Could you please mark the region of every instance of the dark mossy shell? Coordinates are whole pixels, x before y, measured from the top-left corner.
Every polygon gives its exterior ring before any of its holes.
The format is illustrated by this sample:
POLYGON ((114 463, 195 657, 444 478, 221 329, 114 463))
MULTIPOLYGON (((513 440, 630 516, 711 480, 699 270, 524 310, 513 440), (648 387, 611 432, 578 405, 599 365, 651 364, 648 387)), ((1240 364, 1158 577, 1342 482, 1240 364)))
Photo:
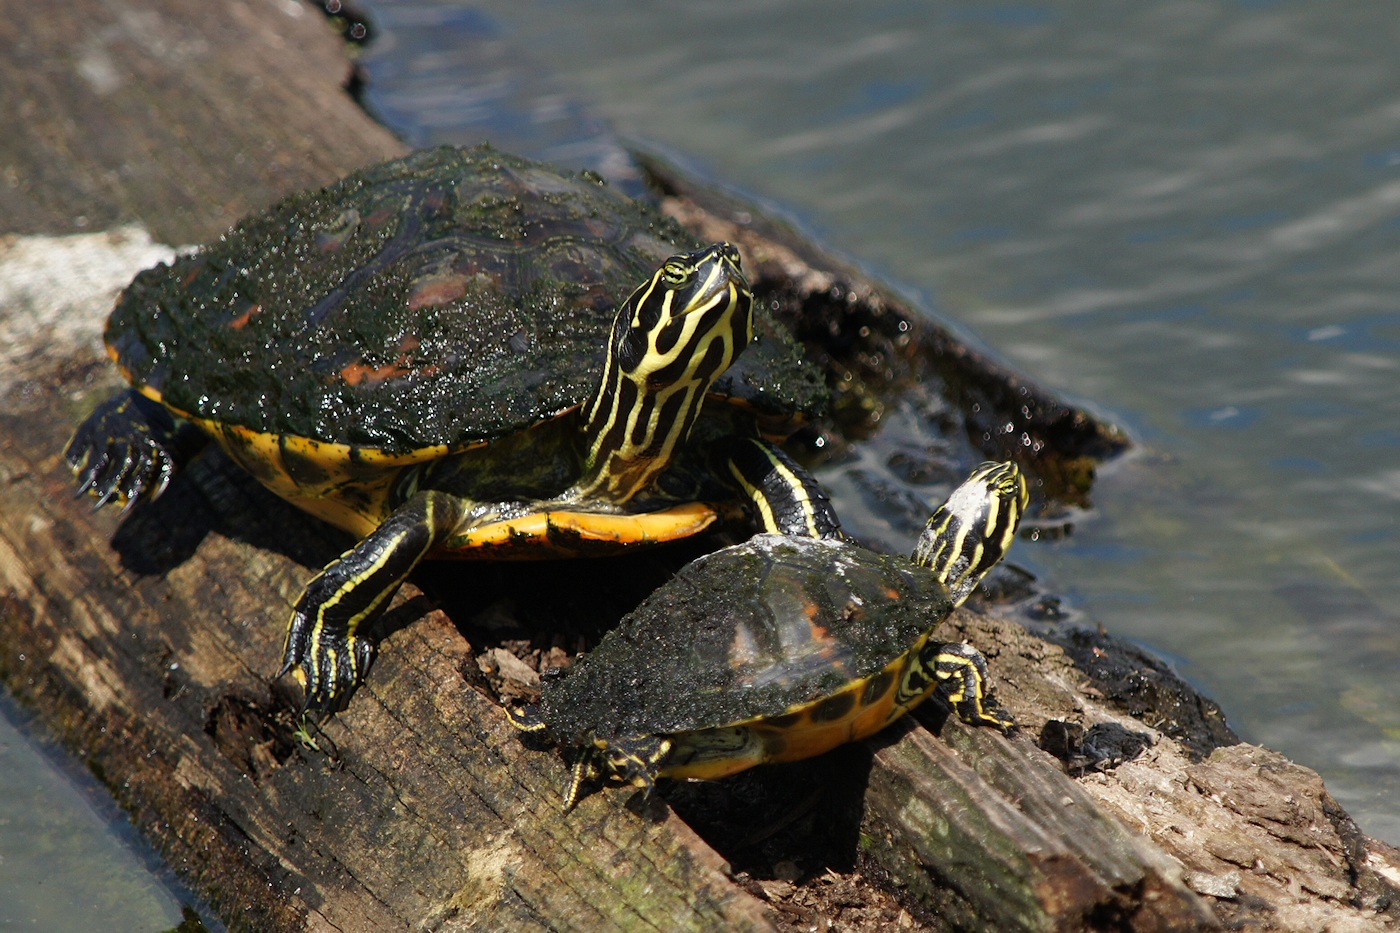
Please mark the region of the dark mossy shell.
POLYGON ((593 735, 607 739, 705 729, 753 718, 772 716, 829 695, 853 681, 873 675, 910 649, 924 632, 951 613, 950 597, 934 573, 901 557, 883 555, 843 542, 762 534, 692 562, 630 614, 572 669, 547 682, 538 708, 554 736, 563 743, 587 744, 593 735))
MULTIPOLYGON (((697 245, 678 225, 593 179, 491 150, 442 147, 364 169, 321 191, 302 193, 242 222, 199 252, 141 273, 125 291, 110 318, 106 337, 111 351, 132 382, 180 412, 261 432, 400 453, 437 445, 461 446, 506 435, 576 406, 586 398, 600 374, 615 308, 669 256, 697 245)), ((818 407, 821 386, 785 334, 769 332, 716 390, 742 397, 770 415, 818 407)))

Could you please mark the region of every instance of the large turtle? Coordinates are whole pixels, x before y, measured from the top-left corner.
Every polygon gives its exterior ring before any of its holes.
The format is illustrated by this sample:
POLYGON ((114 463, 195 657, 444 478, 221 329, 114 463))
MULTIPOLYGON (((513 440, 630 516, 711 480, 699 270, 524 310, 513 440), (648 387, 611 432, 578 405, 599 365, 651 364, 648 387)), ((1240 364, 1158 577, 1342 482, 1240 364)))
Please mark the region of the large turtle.
POLYGON ((546 679, 538 704, 506 711, 515 727, 551 738, 574 760, 565 806, 573 807, 586 783, 601 777, 619 778, 650 790, 657 778, 717 779, 759 764, 803 759, 876 732, 938 690, 964 721, 1007 730, 1014 721, 988 693, 986 664, 979 652, 967 645, 933 640, 938 625, 961 604, 1010 546, 1027 500, 1027 486, 1015 464, 984 463, 933 513, 910 559, 880 554, 841 539, 762 535, 694 560, 648 598, 574 665, 546 679))
POLYGON ((759 530, 818 536, 837 533, 836 518, 810 477, 773 445, 822 402, 822 381, 785 334, 762 318, 755 343, 753 301, 732 245, 698 245, 680 227, 586 174, 571 174, 485 147, 429 149, 360 171, 321 191, 298 194, 240 222, 214 244, 138 275, 121 296, 106 327, 106 346, 132 387, 97 407, 65 451, 82 487, 103 503, 158 496, 178 466, 209 438, 275 493, 362 539, 311 581, 294 607, 282 667, 302 680, 309 708, 338 708, 363 678, 373 650, 364 632, 421 558, 432 556, 505 558, 590 555, 693 535, 720 518, 746 517, 759 530))

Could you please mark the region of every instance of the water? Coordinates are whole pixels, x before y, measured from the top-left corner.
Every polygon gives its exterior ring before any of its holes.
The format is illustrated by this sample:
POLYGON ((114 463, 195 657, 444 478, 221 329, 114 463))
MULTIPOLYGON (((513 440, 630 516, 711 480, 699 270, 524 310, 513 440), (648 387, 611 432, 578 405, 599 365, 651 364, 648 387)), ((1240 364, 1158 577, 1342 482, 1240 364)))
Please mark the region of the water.
MULTIPOLYGON (((1015 558, 1068 598, 1078 614, 1151 647, 1222 704, 1239 733, 1317 769, 1367 832, 1400 843, 1400 418, 1400 23, 1387 6, 1358 2, 966 3, 800 0, 569 4, 530 0, 458 6, 429 0, 376 0, 369 5, 390 39, 369 50, 370 104, 414 144, 489 138, 506 148, 573 163, 616 164, 605 126, 684 155, 705 172, 794 212, 820 238, 914 293, 932 313, 966 328, 1023 372, 1128 428, 1140 450, 1103 471, 1091 510, 1067 539, 1018 548, 1015 558)), ((842 513, 859 531, 878 522, 854 506, 842 513)))
POLYGON ((92 777, 77 770, 64 753, 28 727, 26 717, 0 693, 0 869, 0 928, 51 932, 105 930, 155 933, 180 927, 184 919, 179 886, 113 804, 105 788, 92 777))

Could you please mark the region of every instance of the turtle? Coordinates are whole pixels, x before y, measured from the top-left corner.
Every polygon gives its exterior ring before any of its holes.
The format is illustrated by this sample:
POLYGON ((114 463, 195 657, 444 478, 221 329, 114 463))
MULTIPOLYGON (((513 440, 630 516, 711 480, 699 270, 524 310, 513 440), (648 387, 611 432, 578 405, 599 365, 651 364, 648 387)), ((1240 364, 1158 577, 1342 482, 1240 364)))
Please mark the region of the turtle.
POLYGON ((216 242, 138 274, 121 294, 106 324, 104 343, 129 386, 100 404, 76 431, 64 452, 82 492, 126 506, 158 496, 181 465, 212 439, 234 462, 286 500, 360 539, 307 584, 289 619, 281 672, 301 681, 307 710, 339 710, 362 681, 375 651, 368 627, 424 557, 512 559, 591 556, 688 537, 718 522, 747 522, 752 530, 816 536, 839 534, 839 521, 819 485, 776 444, 823 409, 824 376, 754 301, 733 244, 698 242, 680 226, 587 173, 574 173, 482 146, 429 148, 355 172, 327 188, 298 194, 239 222, 216 242))
POLYGON ((822 538, 761 534, 695 559, 662 585, 570 667, 547 672, 537 703, 505 708, 513 726, 560 746, 573 765, 564 805, 571 810, 591 782, 610 778, 637 785, 649 794, 659 778, 719 779, 760 764, 803 760, 878 731, 938 691, 964 722, 1010 731, 1015 720, 989 693, 987 662, 971 645, 935 641, 935 629, 972 591, 1009 548, 1028 500, 1026 482, 1014 462, 987 462, 977 468, 931 516, 910 558, 878 553, 839 536, 822 538))

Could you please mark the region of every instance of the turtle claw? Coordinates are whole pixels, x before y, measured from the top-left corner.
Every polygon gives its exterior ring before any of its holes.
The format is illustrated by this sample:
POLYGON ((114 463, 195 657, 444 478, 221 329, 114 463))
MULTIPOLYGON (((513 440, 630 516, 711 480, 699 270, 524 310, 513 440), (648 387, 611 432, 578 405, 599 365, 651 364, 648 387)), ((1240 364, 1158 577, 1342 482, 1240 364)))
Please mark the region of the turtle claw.
POLYGON ((289 637, 279 678, 291 672, 304 691, 303 712, 336 713, 345 708, 351 696, 363 681, 373 659, 373 647, 367 640, 353 636, 312 638, 308 637, 289 637))
POLYGON ((955 704, 954 708, 960 720, 970 725, 991 727, 999 731, 1004 735, 1011 735, 1019 731, 1019 725, 1010 712, 1005 709, 993 696, 985 695, 978 701, 965 701, 959 704, 955 704))
POLYGON ((179 464, 192 446, 185 430, 176 425, 164 408, 134 392, 124 392, 99 405, 79 427, 65 449, 64 457, 77 477, 78 495, 92 494, 95 510, 115 501, 121 502, 124 514, 140 499, 155 499, 166 489, 179 464))
POLYGON ((358 602, 354 588, 345 585, 359 580, 352 563, 344 557, 332 563, 308 584, 296 604, 288 625, 283 662, 278 678, 291 672, 304 689, 304 710, 334 713, 344 708, 351 696, 363 681, 373 658, 374 648, 372 642, 355 634, 356 628, 374 613, 378 601, 358 602))

